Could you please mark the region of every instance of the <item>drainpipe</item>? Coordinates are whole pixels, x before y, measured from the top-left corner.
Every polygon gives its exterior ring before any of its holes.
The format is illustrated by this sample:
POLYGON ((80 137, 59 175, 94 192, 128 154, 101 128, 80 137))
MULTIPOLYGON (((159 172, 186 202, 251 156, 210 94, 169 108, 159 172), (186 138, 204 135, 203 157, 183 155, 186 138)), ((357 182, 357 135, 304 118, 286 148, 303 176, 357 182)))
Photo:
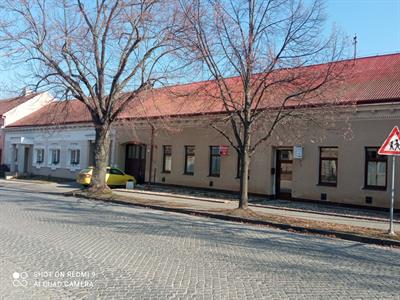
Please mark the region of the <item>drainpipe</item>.
POLYGON ((5 122, 6 116, 2 115, 1 116, 2 120, 1 129, 1 134, 2 144, 1 149, 0 164, 3 164, 3 158, 5 154, 5 134, 4 130, 5 126, 5 122))
POLYGON ((151 123, 150 125, 151 129, 151 133, 150 150, 150 155, 149 172, 149 177, 148 184, 151 185, 152 177, 153 162, 154 144, 154 132, 155 130, 153 125, 151 123))

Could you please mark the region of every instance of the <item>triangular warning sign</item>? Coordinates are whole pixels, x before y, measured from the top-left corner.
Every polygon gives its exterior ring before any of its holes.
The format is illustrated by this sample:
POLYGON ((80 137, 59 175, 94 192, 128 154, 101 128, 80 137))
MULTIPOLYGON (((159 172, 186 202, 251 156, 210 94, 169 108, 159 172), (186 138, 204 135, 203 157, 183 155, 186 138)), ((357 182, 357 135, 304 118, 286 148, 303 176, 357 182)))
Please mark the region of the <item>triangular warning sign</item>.
POLYGON ((399 129, 396 125, 392 130, 388 137, 380 148, 378 152, 379 155, 400 155, 400 133, 399 129))

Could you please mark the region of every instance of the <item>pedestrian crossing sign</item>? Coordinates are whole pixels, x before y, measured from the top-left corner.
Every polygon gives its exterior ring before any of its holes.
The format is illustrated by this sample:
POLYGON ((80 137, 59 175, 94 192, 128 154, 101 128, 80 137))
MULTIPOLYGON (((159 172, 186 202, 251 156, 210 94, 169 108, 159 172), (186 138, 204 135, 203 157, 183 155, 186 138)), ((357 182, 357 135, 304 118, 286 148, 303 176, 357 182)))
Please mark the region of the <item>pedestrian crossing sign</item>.
POLYGON ((400 155, 400 133, 399 129, 396 125, 392 130, 388 137, 380 148, 378 152, 379 155, 400 155))

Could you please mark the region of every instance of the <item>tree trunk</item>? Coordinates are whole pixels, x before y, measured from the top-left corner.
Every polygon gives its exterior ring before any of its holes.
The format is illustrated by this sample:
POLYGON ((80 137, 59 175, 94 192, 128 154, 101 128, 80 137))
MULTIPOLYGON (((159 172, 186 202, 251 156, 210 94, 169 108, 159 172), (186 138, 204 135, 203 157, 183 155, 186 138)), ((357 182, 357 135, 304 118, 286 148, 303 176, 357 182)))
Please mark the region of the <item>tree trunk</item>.
POLYGON ((110 147, 110 127, 106 124, 98 124, 95 130, 96 134, 95 143, 94 164, 94 168, 91 182, 90 191, 94 193, 102 193, 109 192, 109 189, 106 183, 106 171, 108 166, 108 162, 110 147))
POLYGON ((248 207, 248 192, 249 172, 249 168, 250 158, 249 153, 247 149, 244 149, 241 154, 241 159, 240 164, 241 162, 240 177, 240 191, 239 208, 242 209, 247 209, 248 207))

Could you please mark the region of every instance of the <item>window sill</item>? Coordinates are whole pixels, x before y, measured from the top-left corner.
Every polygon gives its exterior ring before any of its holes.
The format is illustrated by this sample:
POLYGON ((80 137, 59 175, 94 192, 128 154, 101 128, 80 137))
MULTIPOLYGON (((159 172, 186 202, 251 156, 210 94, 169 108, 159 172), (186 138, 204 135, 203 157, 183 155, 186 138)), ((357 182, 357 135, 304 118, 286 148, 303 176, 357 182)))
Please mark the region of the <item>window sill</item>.
POLYGON ((365 186, 361 189, 365 190, 369 190, 382 191, 387 191, 387 187, 373 186, 365 186))
POLYGON ((183 175, 194 176, 194 173, 183 173, 183 175))
POLYGON ((321 182, 317 184, 317 186, 332 187, 337 187, 337 182, 336 184, 330 183, 321 183, 321 182))
POLYGON ((221 176, 219 175, 213 175, 211 174, 206 177, 220 178, 219 177, 221 176))
POLYGON ((161 174, 171 174, 171 171, 162 171, 161 174))

